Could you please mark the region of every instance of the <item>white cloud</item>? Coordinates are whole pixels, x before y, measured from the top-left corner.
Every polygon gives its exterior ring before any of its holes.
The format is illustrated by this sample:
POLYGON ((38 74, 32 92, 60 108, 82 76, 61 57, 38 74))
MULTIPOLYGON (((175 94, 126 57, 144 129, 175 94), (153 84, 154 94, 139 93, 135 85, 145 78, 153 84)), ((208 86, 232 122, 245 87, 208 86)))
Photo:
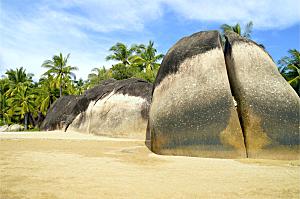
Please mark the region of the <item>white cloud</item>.
POLYGON ((239 22, 244 24, 252 20, 254 23, 256 29, 280 29, 288 27, 300 22, 299 1, 297 0, 288 0, 284 1, 280 0, 250 0, 246 1, 236 0, 212 0, 208 1, 204 0, 166 0, 165 2, 176 12, 182 15, 182 17, 189 19, 204 21, 208 22, 227 23, 229 24, 239 22))
POLYGON ((127 42, 140 42, 145 41, 149 34, 155 35, 155 30, 147 30, 147 24, 158 22, 161 18, 177 21, 167 16, 170 11, 185 20, 194 20, 206 24, 211 22, 232 24, 237 22, 244 23, 253 20, 255 29, 276 29, 285 28, 300 22, 300 15, 297 0, 276 1, 266 0, 237 1, 231 0, 204 0, 125 0, 65 0, 61 1, 49 0, 33 1, 29 4, 22 1, 18 4, 3 0, 0 4, 0 76, 8 68, 26 66, 28 71, 39 75, 44 72, 40 66, 45 59, 50 59, 52 55, 61 52, 65 54, 71 53, 70 63, 79 67, 78 76, 85 78, 93 67, 105 65, 110 66, 104 59, 108 52, 108 48, 118 41, 127 42), (127 36, 131 34, 135 35, 134 39, 127 36))
MULTIPOLYGON (((109 67, 111 63, 104 60, 110 46, 117 42, 119 37, 109 35, 115 31, 123 30, 135 32, 143 30, 145 22, 153 19, 161 15, 159 4, 156 2, 146 4, 144 1, 102 1, 102 2, 90 0, 91 1, 60 1, 44 0, 37 3, 36 2, 31 5, 16 5, 12 8, 2 3, 0 10, 0 70, 1 76, 9 68, 25 66, 28 72, 35 73, 38 78, 45 70, 40 67, 43 61, 60 52, 64 54, 71 53, 70 64, 78 66, 80 71, 76 72, 79 77, 86 78, 92 68, 104 65, 109 67), (145 17, 140 16, 145 15, 145 17)), ((121 41, 126 42, 126 37, 121 41)), ((141 34, 140 41, 144 37, 141 34)))

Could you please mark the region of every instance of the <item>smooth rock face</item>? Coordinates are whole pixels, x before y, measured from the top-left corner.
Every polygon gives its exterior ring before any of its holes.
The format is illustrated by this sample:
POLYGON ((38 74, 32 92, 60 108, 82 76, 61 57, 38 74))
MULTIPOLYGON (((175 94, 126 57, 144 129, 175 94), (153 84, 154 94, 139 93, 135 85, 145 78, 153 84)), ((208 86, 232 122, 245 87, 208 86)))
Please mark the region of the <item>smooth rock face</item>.
POLYGON ((148 118, 148 114, 151 101, 152 84, 140 79, 131 78, 126 80, 106 82, 87 91, 84 95, 90 101, 87 109, 76 117, 72 123, 68 128, 68 131, 76 131, 86 133, 90 133, 98 135, 103 135, 117 137, 127 137, 145 139, 148 118))
POLYGON ((300 157, 299 144, 300 140, 299 127, 299 98, 296 93, 280 74, 277 68, 269 54, 254 42, 241 37, 236 34, 227 34, 227 43, 225 49, 226 63, 232 89, 238 104, 238 108, 242 123, 248 155, 251 158, 292 159, 300 157))
POLYGON ((200 32, 184 38, 175 44, 168 52, 163 61, 157 76, 153 92, 153 96, 149 119, 149 126, 151 137, 151 148, 155 153, 162 154, 196 156, 207 157, 242 158, 246 156, 243 137, 237 113, 233 103, 233 100, 227 75, 224 56, 220 42, 220 34, 216 31, 200 32))

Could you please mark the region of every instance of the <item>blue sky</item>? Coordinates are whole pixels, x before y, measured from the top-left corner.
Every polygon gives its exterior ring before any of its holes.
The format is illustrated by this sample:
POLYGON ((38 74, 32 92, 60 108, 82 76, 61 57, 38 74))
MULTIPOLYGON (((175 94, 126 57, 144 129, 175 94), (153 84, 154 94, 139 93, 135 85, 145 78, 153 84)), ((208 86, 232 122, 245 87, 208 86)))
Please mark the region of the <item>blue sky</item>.
POLYGON ((220 25, 224 23, 233 25, 238 22, 243 26, 252 19, 254 26, 252 39, 264 45, 275 61, 286 55, 288 49, 295 48, 299 50, 300 46, 300 13, 298 0, 252 0, 246 1, 228 0, 224 1, 220 0, 126 0, 17 0, 0 0, 0 76, 4 74, 7 69, 24 66, 28 72, 36 74, 35 80, 46 71, 40 66, 45 60, 60 52, 64 54, 71 53, 69 63, 80 68, 76 73, 77 77, 86 79, 92 68, 104 66, 109 68, 113 62, 106 62, 105 58, 109 53, 108 49, 117 42, 122 42, 129 45, 133 43, 148 43, 149 40, 153 40, 159 52, 165 54, 170 47, 183 37, 199 31, 219 29, 220 25))

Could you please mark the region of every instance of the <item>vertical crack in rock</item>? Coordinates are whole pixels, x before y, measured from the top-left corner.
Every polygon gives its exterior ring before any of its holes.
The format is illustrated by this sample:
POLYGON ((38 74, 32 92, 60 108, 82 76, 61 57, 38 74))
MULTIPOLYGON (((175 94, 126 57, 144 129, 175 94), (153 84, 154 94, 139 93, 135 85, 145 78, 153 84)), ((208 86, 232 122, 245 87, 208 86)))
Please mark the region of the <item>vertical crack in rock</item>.
POLYGON ((233 103, 225 63, 224 54, 220 42, 218 31, 206 31, 193 34, 178 41, 168 52, 163 60, 154 85, 152 102, 149 117, 149 126, 151 134, 151 148, 153 152, 160 154, 226 158, 245 158, 246 154, 242 131, 236 110, 233 103))
POLYGON ((229 45, 230 45, 226 38, 225 42, 224 51, 224 55, 226 68, 228 80, 229 80, 230 88, 231 92, 233 96, 233 100, 238 104, 236 104, 237 112, 238 116, 240 125, 241 126, 244 143, 245 148, 246 152, 246 156, 248 159, 248 150, 246 138, 245 132, 245 128, 243 122, 243 120, 241 112, 240 100, 238 98, 235 92, 235 88, 236 89, 233 82, 234 82, 233 77, 234 79, 234 75, 230 73, 230 68, 229 70, 230 64, 230 59, 229 61, 226 55, 231 55, 231 49, 229 45))

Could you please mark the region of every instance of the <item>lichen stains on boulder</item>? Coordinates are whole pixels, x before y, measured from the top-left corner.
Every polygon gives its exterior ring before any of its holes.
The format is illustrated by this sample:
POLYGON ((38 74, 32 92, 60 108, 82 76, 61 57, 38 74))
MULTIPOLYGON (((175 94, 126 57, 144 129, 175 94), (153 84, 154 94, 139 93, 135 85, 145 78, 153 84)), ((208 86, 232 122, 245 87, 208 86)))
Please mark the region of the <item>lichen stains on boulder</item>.
POLYGON ((155 81, 154 86, 158 86, 163 79, 169 75, 177 72, 180 67, 180 64, 187 59, 199 54, 201 54, 211 50, 215 48, 221 48, 219 39, 220 37, 218 31, 202 31, 204 32, 199 32, 192 35, 188 37, 185 37, 178 41, 168 52, 165 56, 163 60, 155 81))
POLYGON ((215 31, 201 32, 192 35, 181 40, 171 48, 165 57, 157 76, 153 93, 153 98, 150 111, 150 124, 152 150, 159 154, 164 154, 213 157, 245 157, 245 150, 242 132, 239 123, 238 117, 233 102, 227 75, 224 57, 220 41, 220 35, 215 31), (225 136, 232 137, 238 136, 240 144, 221 141, 231 140, 225 136), (223 132, 227 128, 226 134, 223 132))

